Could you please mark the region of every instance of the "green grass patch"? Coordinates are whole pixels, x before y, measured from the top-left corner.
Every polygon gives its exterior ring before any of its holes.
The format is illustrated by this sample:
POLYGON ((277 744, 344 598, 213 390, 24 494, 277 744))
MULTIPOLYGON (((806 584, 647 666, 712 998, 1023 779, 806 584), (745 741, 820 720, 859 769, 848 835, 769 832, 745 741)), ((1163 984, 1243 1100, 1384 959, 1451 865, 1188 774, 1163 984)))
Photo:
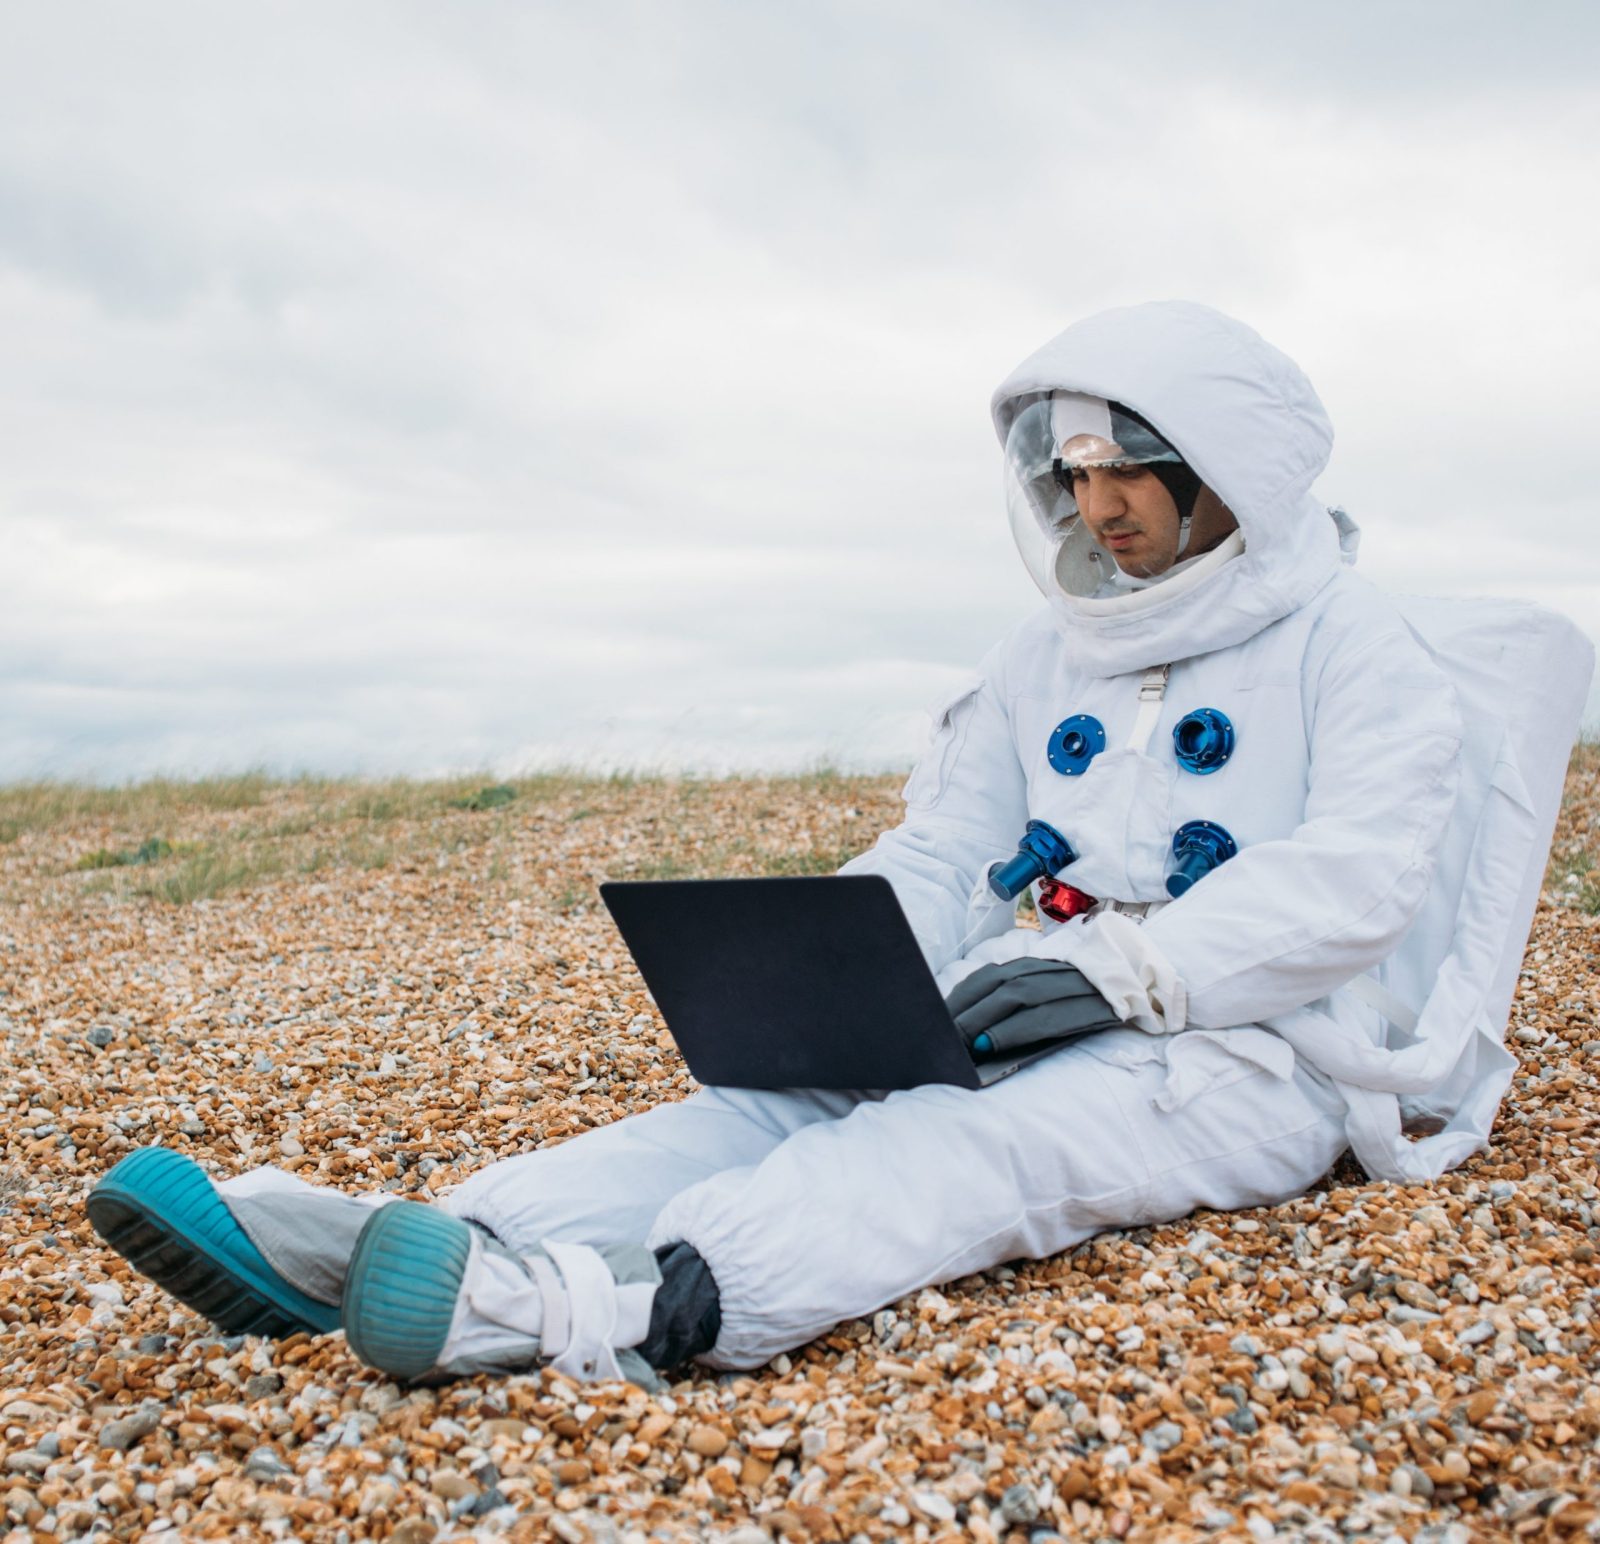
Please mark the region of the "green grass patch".
POLYGON ((516 788, 506 784, 496 784, 482 787, 473 793, 447 801, 451 808, 472 811, 483 811, 502 807, 517 799, 516 788))
POLYGON ((81 870, 92 870, 121 867, 148 866, 172 855, 174 848, 165 839, 151 837, 136 847, 116 850, 98 849, 80 858, 75 867, 81 870))
POLYGON ((186 781, 165 778, 107 788, 67 782, 43 781, 0 786, 0 824, 20 832, 54 828, 95 819, 146 828, 168 826, 185 811, 227 811, 258 807, 277 784, 261 774, 250 774, 186 781))
MULTIPOLYGON (((616 878, 669 879, 731 875, 829 874, 868 843, 873 832, 851 837, 859 811, 884 799, 886 779, 844 776, 827 769, 797 777, 669 778, 630 773, 598 778, 555 772, 495 783, 482 775, 429 780, 269 779, 258 775, 184 783, 164 779, 109 789, 51 782, 0 787, 0 834, 13 841, 37 831, 61 846, 60 867, 87 871, 66 895, 100 894, 177 905, 213 898, 281 878, 462 863, 488 885, 535 882, 546 862, 543 822, 639 821, 630 854, 617 864, 616 878), (762 811, 758 819, 716 820, 717 836, 691 841, 709 803, 723 797, 762 811), (837 806, 846 823, 784 829, 785 812, 803 815, 811 804, 837 806)), ((595 905, 594 887, 569 868, 546 879, 555 905, 569 913, 595 905)))
POLYGON ((161 873, 139 881, 133 887, 136 894, 175 905, 182 905, 219 896, 280 875, 285 869, 284 855, 276 849, 261 845, 197 851, 161 873))

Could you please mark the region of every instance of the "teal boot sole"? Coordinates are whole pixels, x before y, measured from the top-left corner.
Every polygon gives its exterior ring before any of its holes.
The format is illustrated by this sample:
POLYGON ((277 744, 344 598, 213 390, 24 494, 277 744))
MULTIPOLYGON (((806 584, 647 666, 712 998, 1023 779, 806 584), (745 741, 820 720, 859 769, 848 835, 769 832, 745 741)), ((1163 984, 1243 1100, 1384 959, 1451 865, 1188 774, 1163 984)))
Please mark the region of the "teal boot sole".
POLYGON ((401 1380, 417 1380, 434 1370, 447 1340, 471 1249, 472 1229, 467 1223, 430 1205, 400 1202, 381 1207, 362 1229, 347 1275, 342 1306, 343 1324, 350 1347, 362 1362, 401 1380))
POLYGON ((185 1154, 155 1146, 126 1156, 100 1181, 85 1204, 96 1234, 140 1273, 227 1333, 282 1338, 298 1332, 325 1333, 339 1328, 339 1309, 302 1294, 271 1267, 236 1221, 204 1170, 185 1154))

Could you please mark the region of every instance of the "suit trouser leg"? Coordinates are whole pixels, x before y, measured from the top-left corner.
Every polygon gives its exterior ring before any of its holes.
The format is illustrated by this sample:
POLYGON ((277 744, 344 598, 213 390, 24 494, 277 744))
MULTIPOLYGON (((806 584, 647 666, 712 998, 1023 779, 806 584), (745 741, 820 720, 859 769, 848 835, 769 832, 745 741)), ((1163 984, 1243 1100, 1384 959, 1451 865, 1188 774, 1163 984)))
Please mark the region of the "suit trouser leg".
MULTIPOLYGON (((755 1163, 805 1124, 846 1114, 862 1096, 837 1093, 706 1090, 691 1098, 591 1131, 564 1144, 488 1165, 438 1201, 442 1209, 484 1226, 515 1252, 530 1253, 545 1239, 594 1245, 642 1243, 656 1215, 669 1196, 729 1166, 755 1163)), ((374 1208, 401 1199, 393 1194, 354 1194, 310 1184, 270 1166, 218 1185, 235 1219, 275 1271, 318 1301, 338 1305, 355 1245, 374 1208)), ((692 1248, 663 1251, 666 1289, 651 1341, 666 1365, 708 1343, 703 1326, 716 1320, 717 1296, 713 1280, 692 1248)))
MULTIPOLYGON (((556 1147, 502 1161, 480 1171, 440 1202, 456 1216, 483 1225, 512 1250, 527 1255, 545 1241, 603 1246, 622 1244, 641 1245, 661 1207, 674 1195, 728 1168, 756 1164, 805 1126, 841 1118, 867 1096, 823 1091, 762 1091, 714 1089, 592 1131, 556 1147)), ((679 1242, 656 1250, 660 1282, 653 1300, 648 1331, 637 1351, 654 1367, 669 1368, 711 1347, 720 1326, 720 1297, 714 1275, 693 1247, 679 1242)))
POLYGON ((672 1197, 726 1169, 756 1165, 805 1126, 839 1120, 870 1096, 848 1092, 705 1089, 688 1098, 594 1129, 558 1145, 496 1162, 475 1174, 441 1198, 440 1205, 457 1216, 482 1224, 511 1249, 524 1252, 547 1238, 593 1245, 644 1243, 660 1211, 672 1197))
POLYGON ((832 1327, 912 1291, 1017 1258, 1047 1257, 1104 1230, 1169 1220, 1202 1205, 1227 1209, 1273 1203, 1300 1193, 1325 1173, 1345 1144, 1342 1102, 1325 1080, 1299 1067, 1287 1078, 1240 1062, 1237 1076, 1195 1095, 1175 1110, 1155 1106, 1168 1078, 1163 1060, 1121 1066, 1105 1058, 1126 1031, 1067 1048, 980 1092, 933 1085, 859 1103, 842 1118, 804 1125, 752 1164, 724 1170, 675 1194, 656 1219, 648 1243, 688 1242, 708 1263, 722 1298, 720 1333, 707 1362, 726 1367, 754 1367, 832 1327))

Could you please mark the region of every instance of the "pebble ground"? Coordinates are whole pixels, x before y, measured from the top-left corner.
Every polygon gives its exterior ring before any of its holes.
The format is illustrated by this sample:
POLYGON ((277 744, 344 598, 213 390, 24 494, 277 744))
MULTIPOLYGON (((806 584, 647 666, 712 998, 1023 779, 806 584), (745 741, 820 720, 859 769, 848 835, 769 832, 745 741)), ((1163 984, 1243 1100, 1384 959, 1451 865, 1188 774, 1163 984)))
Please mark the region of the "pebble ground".
POLYGON ((624 1384, 579 1387, 548 1373, 407 1391, 358 1366, 339 1337, 227 1340, 134 1275, 90 1233, 82 1198, 119 1156, 157 1141, 192 1154, 221 1176, 272 1161, 328 1184, 433 1195, 480 1166, 686 1094, 690 1084, 593 890, 602 877, 828 871, 898 817, 894 780, 586 783, 549 778, 459 809, 466 787, 213 784, 102 794, 0 789, 0 1143, 0 1530, 8 1544, 100 1537, 430 1541, 471 1537, 579 1541, 831 1539, 1413 1539, 1600 1538, 1596 1141, 1600 932, 1591 856, 1600 845, 1600 755, 1580 751, 1508 1036, 1523 1064, 1489 1150, 1432 1186, 1372 1185, 1347 1160, 1310 1196, 1280 1207, 1104 1236, 1066 1256, 968 1278, 893 1304, 747 1376, 691 1375, 654 1395, 624 1384))

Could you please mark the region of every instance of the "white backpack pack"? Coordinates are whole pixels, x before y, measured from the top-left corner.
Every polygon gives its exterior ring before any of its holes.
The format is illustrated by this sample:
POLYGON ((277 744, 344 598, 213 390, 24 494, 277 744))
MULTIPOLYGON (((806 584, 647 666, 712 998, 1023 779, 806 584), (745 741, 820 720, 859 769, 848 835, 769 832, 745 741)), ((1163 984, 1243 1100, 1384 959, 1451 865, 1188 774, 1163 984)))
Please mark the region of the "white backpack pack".
POLYGON ((1496 1112, 1517 1064, 1503 1041, 1545 870, 1569 761, 1594 667, 1594 648, 1574 624, 1557 614, 1522 602, 1392 596, 1408 624, 1456 689, 1463 725, 1460 790, 1425 906, 1399 949, 1374 973, 1387 994, 1412 1009, 1389 1008, 1386 1045, 1410 1075, 1399 1103, 1408 1130, 1433 1134, 1398 1139, 1376 1100, 1369 1112, 1389 1138, 1380 1144, 1394 1156, 1394 1172, 1379 1177, 1412 1182, 1432 1178, 1486 1145, 1496 1112))

